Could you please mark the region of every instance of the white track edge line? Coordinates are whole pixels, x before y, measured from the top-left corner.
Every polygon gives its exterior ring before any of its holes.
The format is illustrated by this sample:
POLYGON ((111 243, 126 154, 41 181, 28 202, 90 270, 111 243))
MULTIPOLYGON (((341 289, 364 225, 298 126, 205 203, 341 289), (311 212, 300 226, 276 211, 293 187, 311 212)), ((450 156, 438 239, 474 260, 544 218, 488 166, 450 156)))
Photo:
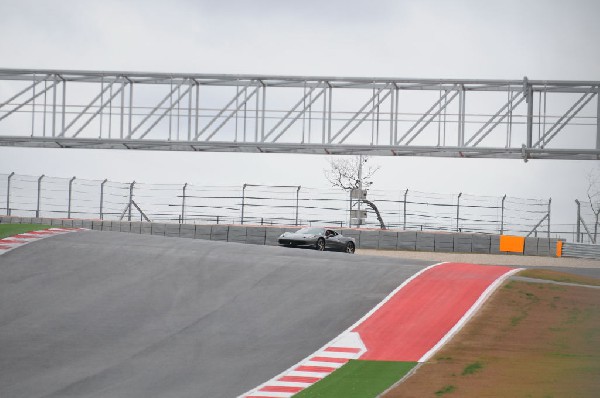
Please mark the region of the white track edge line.
POLYGON ((432 268, 449 262, 439 262, 426 267, 411 276, 389 294, 377 305, 351 326, 335 337, 323 346, 303 359, 286 370, 278 374, 264 383, 238 396, 237 398, 241 398, 256 393, 263 387, 267 385, 272 381, 282 377, 311 358, 318 352, 322 351, 333 343, 342 335, 351 331, 363 322, 392 298, 398 291, 420 275, 432 268))
POLYGON ((385 390, 376 396, 376 398, 379 398, 383 397, 389 392, 401 384, 407 379, 417 372, 419 368, 424 364, 420 362, 417 362, 417 364, 399 380, 393 384, 385 390))

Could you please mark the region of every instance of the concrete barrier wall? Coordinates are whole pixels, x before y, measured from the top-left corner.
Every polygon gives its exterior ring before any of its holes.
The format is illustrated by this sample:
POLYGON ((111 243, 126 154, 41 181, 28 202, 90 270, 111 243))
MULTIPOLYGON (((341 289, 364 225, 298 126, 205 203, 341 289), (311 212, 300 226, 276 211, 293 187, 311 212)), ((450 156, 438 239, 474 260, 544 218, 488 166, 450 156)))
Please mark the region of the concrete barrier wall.
POLYGON ((417 235, 417 231, 399 231, 398 236, 397 249, 402 250, 415 251, 416 249, 417 235))
MULTIPOLYGON (((355 239, 357 248, 369 249, 444 252, 479 253, 549 256, 556 257, 558 239, 524 237, 523 253, 511 253, 500 251, 500 235, 437 232, 341 229, 341 234, 355 239)), ((89 220, 74 220, 39 218, 32 218, 0 216, 0 223, 23 223, 44 224, 60 227, 79 227, 102 231, 113 231, 164 236, 266 245, 277 245, 277 239, 282 233, 294 231, 298 228, 230 225, 203 225, 89 220)))

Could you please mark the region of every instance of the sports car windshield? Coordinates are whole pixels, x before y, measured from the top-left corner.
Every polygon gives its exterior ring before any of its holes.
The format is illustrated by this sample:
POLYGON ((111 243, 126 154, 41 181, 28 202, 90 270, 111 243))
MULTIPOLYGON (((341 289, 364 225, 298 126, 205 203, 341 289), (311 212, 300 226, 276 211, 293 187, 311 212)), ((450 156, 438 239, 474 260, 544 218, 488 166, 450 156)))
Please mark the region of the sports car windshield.
POLYGON ((323 234, 324 230, 323 228, 303 228, 298 231, 295 233, 304 234, 309 234, 314 235, 323 234))

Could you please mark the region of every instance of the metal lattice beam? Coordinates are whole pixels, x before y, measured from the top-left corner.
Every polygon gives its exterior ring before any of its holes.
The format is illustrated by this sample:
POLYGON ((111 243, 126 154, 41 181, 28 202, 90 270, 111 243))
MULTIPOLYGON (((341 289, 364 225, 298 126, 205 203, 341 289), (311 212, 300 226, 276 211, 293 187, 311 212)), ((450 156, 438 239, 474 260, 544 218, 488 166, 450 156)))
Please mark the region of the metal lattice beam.
POLYGON ((600 159, 600 81, 577 81, 438 79, 365 78, 357 77, 181 74, 130 72, 0 69, 0 146, 63 148, 86 148, 332 154, 362 154, 396 156, 432 156, 476 158, 566 159, 600 159))

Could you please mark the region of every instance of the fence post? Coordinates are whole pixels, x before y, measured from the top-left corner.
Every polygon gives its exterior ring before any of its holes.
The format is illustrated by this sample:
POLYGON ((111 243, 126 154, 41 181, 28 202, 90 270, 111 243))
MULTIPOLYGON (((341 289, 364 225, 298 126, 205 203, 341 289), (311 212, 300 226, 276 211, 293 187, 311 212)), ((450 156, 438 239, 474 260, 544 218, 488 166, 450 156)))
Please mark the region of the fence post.
POLYGON ((245 198, 245 190, 247 186, 247 184, 244 184, 243 187, 242 198, 241 215, 241 223, 243 226, 244 222, 244 216, 245 198))
POLYGON ((133 181, 130 185, 129 205, 128 208, 128 221, 131 221, 132 210, 133 204, 133 191, 135 183, 135 181, 133 181))
POLYGON ((503 235, 504 231, 504 218, 505 204, 506 194, 505 194, 502 199, 501 212, 501 220, 500 235, 503 235))
POLYGON ((458 194, 457 203, 457 208, 456 225, 456 231, 459 232, 459 221, 460 203, 460 199, 462 195, 462 192, 458 194))
POLYGON ((596 118, 597 128, 596 145, 596 149, 600 149, 600 87, 598 87, 597 90, 596 94, 597 100, 597 113, 596 118))
POLYGON ((576 237, 576 242, 579 243, 580 241, 581 234, 580 223, 581 216, 580 213, 580 204, 579 200, 575 199, 575 202, 577 206, 577 210, 576 237))
POLYGON ((10 172, 12 173, 8 176, 7 183, 7 197, 6 202, 7 216, 10 216, 11 214, 10 203, 10 188, 11 180, 15 173, 16 172, 10 172))
POLYGON ((183 187, 182 205, 181 210, 181 223, 185 223, 185 204, 186 194, 186 190, 188 183, 185 183, 183 187))
POLYGON ((72 194, 72 186, 73 182, 76 178, 75 176, 70 179, 69 184, 68 202, 68 206, 67 217, 69 220, 71 217, 71 212, 72 194))
POLYGON ((408 189, 406 189, 404 194, 404 198, 403 215, 403 229, 406 230, 406 211, 407 199, 408 189))
POLYGON ((550 238, 551 232, 551 203, 552 199, 550 198, 549 197, 548 206, 548 224, 547 233, 547 237, 550 238))
POLYGON ((41 192, 41 186, 42 180, 44 177, 44 175, 41 175, 38 179, 38 184, 37 199, 36 218, 39 218, 40 216, 40 212, 41 192))
POLYGON ((349 228, 352 228, 352 190, 350 190, 349 193, 349 224, 348 222, 349 228))
POLYGON ((296 211, 295 224, 297 227, 298 223, 299 207, 299 194, 301 187, 302 186, 298 186, 297 188, 296 201, 296 211))
POLYGON ((107 179, 106 179, 101 183, 100 192, 100 208, 99 212, 100 220, 103 220, 103 206, 104 190, 104 186, 107 181, 107 179))

